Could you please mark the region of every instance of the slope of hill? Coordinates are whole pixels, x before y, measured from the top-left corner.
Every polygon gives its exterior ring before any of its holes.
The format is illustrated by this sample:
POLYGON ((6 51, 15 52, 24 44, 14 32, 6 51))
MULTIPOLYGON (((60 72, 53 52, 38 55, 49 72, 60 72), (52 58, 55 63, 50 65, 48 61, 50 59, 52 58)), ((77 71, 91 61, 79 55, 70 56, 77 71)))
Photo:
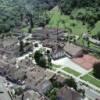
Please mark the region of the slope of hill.
POLYGON ((69 30, 73 33, 78 34, 82 34, 83 32, 87 32, 88 30, 87 29, 87 25, 83 25, 82 22, 75 19, 71 19, 70 16, 62 14, 61 14, 60 10, 57 6, 51 10, 50 13, 50 19, 51 19, 49 23, 48 27, 57 27, 62 28, 66 30, 69 30))
POLYGON ((100 25, 99 20, 95 23, 94 22, 94 27, 91 27, 87 24, 89 23, 84 23, 80 20, 79 20, 76 18, 75 17, 76 17, 78 12, 82 12, 83 14, 87 12, 86 11, 85 9, 79 9, 75 11, 76 10, 72 11, 72 15, 74 16, 74 19, 73 17, 69 15, 64 15, 61 11, 57 5, 56 7, 51 10, 49 16, 50 14, 50 21, 48 25, 48 27, 57 27, 62 28, 66 30, 69 30, 73 33, 81 35, 81 34, 85 32, 89 32, 91 35, 95 35, 100 32, 100 27, 99 29, 100 25))

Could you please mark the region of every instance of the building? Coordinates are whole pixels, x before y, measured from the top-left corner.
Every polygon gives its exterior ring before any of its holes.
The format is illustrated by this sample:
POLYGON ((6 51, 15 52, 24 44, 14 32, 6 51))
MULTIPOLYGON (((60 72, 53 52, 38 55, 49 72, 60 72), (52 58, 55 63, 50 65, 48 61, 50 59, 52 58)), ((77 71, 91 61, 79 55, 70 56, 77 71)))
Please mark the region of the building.
POLYGON ((50 100, 42 94, 41 94, 36 91, 32 90, 28 90, 26 91, 21 95, 20 96, 16 96, 15 100, 50 100))
POLYGON ((39 92, 42 93, 46 93, 48 91, 52 88, 52 83, 48 80, 45 79, 43 80, 36 85, 36 90, 37 88, 39 92))
POLYGON ((33 39, 38 40, 42 40, 47 39, 56 40, 60 38, 61 38, 61 34, 64 33, 64 30, 55 28, 43 28, 45 29, 42 28, 40 29, 36 29, 33 33, 32 35, 33 39))
POLYGON ((37 66, 31 69, 31 70, 27 72, 27 79, 25 81, 26 87, 33 89, 35 89, 39 91, 40 93, 44 93, 48 91, 52 86, 51 82, 49 80, 53 77, 54 73, 47 71, 44 69, 37 66))
POLYGON ((63 49, 64 51, 72 57, 78 57, 83 56, 85 50, 79 46, 75 45, 71 43, 67 42, 66 44, 65 42, 65 45, 63 49))
POLYGON ((28 58, 27 58, 25 59, 24 59, 18 62, 18 66, 21 68, 26 69, 34 67, 34 64, 31 62, 33 61, 28 58))
POLYGON ((4 55, 2 54, 4 54, 8 57, 9 56, 15 56, 15 57, 19 55, 19 50, 18 39, 14 37, 10 37, 10 38, 7 37, 3 39, 0 39, 1 43, 0 44, 0 54, 4 55))
POLYGON ((58 74, 56 75, 54 75, 51 80, 52 82, 56 82, 55 81, 60 84, 62 85, 66 84, 65 83, 66 78, 58 74))
POLYGON ((61 88, 57 93, 57 100, 82 100, 82 98, 79 93, 78 93, 75 91, 71 89, 67 86, 65 86, 61 88))

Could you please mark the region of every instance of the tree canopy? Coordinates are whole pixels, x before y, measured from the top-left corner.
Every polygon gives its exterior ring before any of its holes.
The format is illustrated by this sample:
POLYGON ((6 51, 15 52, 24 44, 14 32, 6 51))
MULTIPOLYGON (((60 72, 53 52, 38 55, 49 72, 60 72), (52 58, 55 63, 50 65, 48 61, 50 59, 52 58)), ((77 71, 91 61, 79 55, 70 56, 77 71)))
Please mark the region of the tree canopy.
POLYGON ((0 33, 3 33, 8 32, 14 28, 19 28, 29 24, 31 25, 28 27, 33 28, 33 26, 34 24, 42 26, 46 24, 48 20, 48 16, 45 14, 43 13, 47 11, 46 10, 50 9, 56 5, 57 1, 58 0, 0 0, 0 33))
POLYGON ((100 79, 100 62, 96 63, 95 63, 93 67, 94 68, 93 73, 95 77, 100 79))

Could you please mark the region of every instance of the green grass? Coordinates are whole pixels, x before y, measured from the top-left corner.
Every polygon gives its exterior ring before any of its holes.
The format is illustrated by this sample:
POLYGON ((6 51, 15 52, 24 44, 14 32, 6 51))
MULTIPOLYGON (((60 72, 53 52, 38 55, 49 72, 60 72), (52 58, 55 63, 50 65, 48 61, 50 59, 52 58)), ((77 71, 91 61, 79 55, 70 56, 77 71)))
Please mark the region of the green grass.
MULTIPOLYGON (((26 32, 27 33, 29 29, 28 25, 27 27, 22 28, 21 31, 22 32, 26 32)), ((34 28, 32 28, 32 32, 34 32, 34 28)))
POLYGON ((21 32, 28 32, 28 28, 30 27, 25 27, 21 29, 21 32))
POLYGON ((66 15, 62 15, 58 7, 55 7, 50 13, 50 17, 51 19, 48 25, 48 27, 57 27, 58 25, 57 25, 59 21, 59 27, 60 28, 62 28, 68 30, 65 28, 69 28, 73 31, 71 32, 77 34, 82 34, 83 32, 87 32, 87 25, 83 25, 82 22, 74 19, 72 19, 68 16, 66 15), (63 20, 65 23, 65 25, 63 24, 61 20, 63 20), (73 25, 74 23, 74 27, 73 25))
POLYGON ((91 35, 96 35, 99 31, 100 33, 100 21, 98 21, 95 25, 95 26, 91 33, 93 34, 91 35))
POLYGON ((74 75, 77 76, 81 75, 80 74, 80 73, 73 70, 67 67, 63 68, 64 71, 74 75))
POLYGON ((61 65, 58 65, 52 64, 51 69, 54 71, 58 70, 56 69, 59 68, 61 67, 61 65))
POLYGON ((92 74, 92 72, 80 78, 82 79, 86 81, 87 81, 93 85, 95 85, 95 86, 100 88, 100 80, 95 78, 92 74))
POLYGON ((62 65, 58 65, 52 64, 52 67, 56 68, 60 68, 61 66, 62 65))

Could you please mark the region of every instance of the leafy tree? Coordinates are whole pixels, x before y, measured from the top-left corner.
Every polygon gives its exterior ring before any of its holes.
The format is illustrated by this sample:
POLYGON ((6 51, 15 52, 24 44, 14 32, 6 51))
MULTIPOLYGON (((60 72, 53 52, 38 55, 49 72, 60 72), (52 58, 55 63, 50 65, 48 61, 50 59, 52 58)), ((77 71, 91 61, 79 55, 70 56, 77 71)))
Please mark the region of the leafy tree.
POLYGON ((49 56, 43 55, 41 51, 39 50, 40 51, 36 51, 34 57, 35 60, 37 64, 41 66, 42 67, 46 67, 44 68, 49 67, 51 66, 51 58, 49 56))
POLYGON ((68 78, 70 79, 66 79, 65 83, 70 87, 75 88, 73 89, 77 90, 77 85, 74 79, 72 78, 68 78))
POLYGON ((93 73, 95 77, 100 79, 100 62, 96 63, 95 63, 93 67, 93 73))
POLYGON ((100 1, 98 0, 60 0, 59 6, 64 13, 66 14, 70 14, 73 9, 77 8, 81 8, 90 7, 99 8, 100 1))
POLYGON ((34 55, 34 58, 37 64, 39 64, 40 60, 40 59, 43 55, 40 51, 36 51, 34 55))
POLYGON ((24 44, 22 40, 20 40, 20 46, 19 50, 22 55, 24 52, 24 44))
POLYGON ((39 62, 38 64, 42 67, 45 67, 46 69, 47 65, 47 64, 45 56, 41 56, 43 57, 40 57, 39 62))
POLYGON ((44 27, 48 21, 48 17, 43 16, 42 14, 45 11, 49 9, 50 9, 55 6, 58 0, 0 0, 0 33, 5 33, 11 31, 15 28, 16 29, 18 28, 19 29, 23 27, 23 23, 26 23, 24 24, 29 25, 29 32, 32 32, 32 29, 36 23, 36 22, 40 22, 37 25, 43 26, 44 27), (39 17, 41 17, 42 15, 42 18, 39 17))
POLYGON ((76 3, 74 1, 76 0, 61 0, 59 4, 60 9, 61 7, 62 12, 64 12, 66 14, 70 14, 76 3))

